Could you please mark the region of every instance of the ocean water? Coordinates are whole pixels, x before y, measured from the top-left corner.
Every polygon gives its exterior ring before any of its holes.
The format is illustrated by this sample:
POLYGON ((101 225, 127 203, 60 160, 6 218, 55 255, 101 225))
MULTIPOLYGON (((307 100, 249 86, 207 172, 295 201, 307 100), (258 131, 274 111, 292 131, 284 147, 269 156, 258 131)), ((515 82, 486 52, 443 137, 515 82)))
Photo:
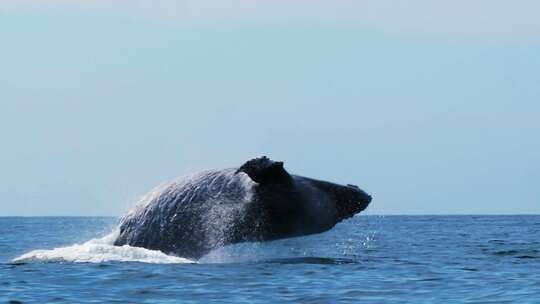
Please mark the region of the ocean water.
POLYGON ((117 218, 63 217, 0 218, 0 303, 64 302, 69 303, 232 303, 530 303, 540 303, 540 216, 389 216, 359 215, 337 225, 333 230, 322 234, 263 243, 238 244, 217 250, 197 261, 168 256, 159 252, 130 247, 115 247, 111 245, 117 218))

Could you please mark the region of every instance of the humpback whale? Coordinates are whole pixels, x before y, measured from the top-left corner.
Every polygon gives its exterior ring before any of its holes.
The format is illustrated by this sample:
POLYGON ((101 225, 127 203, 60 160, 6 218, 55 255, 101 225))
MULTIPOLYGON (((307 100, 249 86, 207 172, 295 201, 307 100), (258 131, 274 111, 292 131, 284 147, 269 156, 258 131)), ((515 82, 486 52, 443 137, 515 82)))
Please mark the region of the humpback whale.
POLYGON ((371 196, 355 185, 340 185, 325 181, 290 174, 286 171, 282 162, 273 161, 264 156, 248 161, 238 168, 203 171, 158 187, 151 192, 133 209, 120 219, 119 234, 114 245, 128 245, 160 251, 185 258, 198 259, 212 250, 230 244, 245 242, 259 242, 319 233, 329 230, 339 222, 364 210, 372 200, 371 196))

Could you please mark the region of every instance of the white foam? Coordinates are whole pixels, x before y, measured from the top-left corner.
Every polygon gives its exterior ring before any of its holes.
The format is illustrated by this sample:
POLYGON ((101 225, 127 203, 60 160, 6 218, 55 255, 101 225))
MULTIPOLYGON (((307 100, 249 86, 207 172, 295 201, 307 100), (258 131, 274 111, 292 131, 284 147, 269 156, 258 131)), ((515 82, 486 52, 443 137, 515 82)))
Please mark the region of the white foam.
POLYGON ((194 263, 194 261, 179 257, 167 255, 160 251, 153 250, 125 245, 123 246, 114 246, 113 243, 119 232, 114 232, 102 238, 91 240, 83 244, 75 244, 71 246, 52 249, 53 250, 34 250, 14 259, 12 262, 16 263, 37 262, 61 262, 84 263, 123 262, 136 262, 162 264, 171 264, 194 263))

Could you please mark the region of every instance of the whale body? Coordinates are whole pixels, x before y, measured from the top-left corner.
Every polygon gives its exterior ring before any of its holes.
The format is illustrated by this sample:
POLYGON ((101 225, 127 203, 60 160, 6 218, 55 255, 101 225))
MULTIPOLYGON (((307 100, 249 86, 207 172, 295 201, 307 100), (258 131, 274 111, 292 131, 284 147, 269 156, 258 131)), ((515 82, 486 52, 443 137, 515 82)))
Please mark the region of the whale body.
POLYGON ((340 185, 328 182, 290 174, 283 168, 283 162, 275 162, 264 156, 250 160, 238 168, 203 171, 156 188, 143 199, 141 203, 122 218, 119 225, 120 233, 114 245, 128 245, 156 250, 186 258, 198 259, 212 250, 226 245, 242 242, 259 242, 324 232, 332 228, 339 222, 364 210, 371 201, 371 196, 356 186, 352 185, 340 185))

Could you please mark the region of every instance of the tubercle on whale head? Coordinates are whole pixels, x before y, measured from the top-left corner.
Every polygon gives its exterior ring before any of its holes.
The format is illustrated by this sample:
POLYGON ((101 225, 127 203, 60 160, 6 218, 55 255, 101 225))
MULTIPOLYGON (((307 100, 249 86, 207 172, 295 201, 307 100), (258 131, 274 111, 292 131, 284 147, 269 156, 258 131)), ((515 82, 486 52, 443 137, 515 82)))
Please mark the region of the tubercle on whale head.
POLYGON ((348 184, 346 187, 348 188, 345 194, 345 200, 341 202, 343 210, 342 215, 346 217, 350 217, 366 209, 372 200, 372 196, 361 189, 355 185, 348 184))

